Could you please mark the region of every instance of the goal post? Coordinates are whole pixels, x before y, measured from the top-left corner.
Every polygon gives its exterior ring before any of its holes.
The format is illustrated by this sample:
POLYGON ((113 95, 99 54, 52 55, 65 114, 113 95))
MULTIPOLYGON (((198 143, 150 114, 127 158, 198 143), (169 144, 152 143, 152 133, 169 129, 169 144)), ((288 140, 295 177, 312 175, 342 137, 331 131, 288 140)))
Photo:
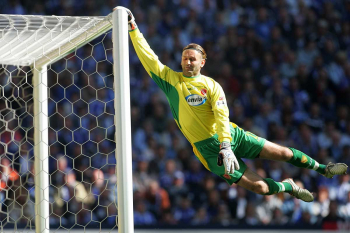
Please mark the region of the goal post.
POLYGON ((128 29, 127 14, 125 10, 115 8, 113 15, 113 22, 119 22, 113 25, 112 37, 113 39, 113 55, 115 59, 114 66, 114 74, 118 73, 120 78, 114 82, 115 93, 119 93, 118 98, 115 98, 115 125, 120 131, 119 133, 116 129, 116 135, 115 139, 117 143, 116 153, 117 155, 117 170, 118 184, 117 188, 118 196, 118 210, 120 213, 118 220, 118 227, 123 230, 120 232, 133 232, 133 199, 129 197, 133 197, 132 186, 132 168, 131 157, 132 153, 131 140, 131 126, 130 103, 129 66, 126 66, 124 61, 129 61, 128 40, 128 29))
MULTIPOLYGON (((105 133, 105 138, 110 128, 99 126, 105 113, 95 116, 90 111, 90 102, 84 98, 83 88, 99 94, 104 90, 90 86, 90 79, 97 74, 104 80, 108 75, 104 76, 100 74, 98 63, 102 67, 113 62, 113 66, 114 116, 114 135, 116 167, 117 187, 117 204, 118 214, 117 219, 118 233, 134 233, 133 220, 132 165, 130 103, 128 34, 127 23, 127 14, 125 10, 115 8, 112 13, 104 17, 37 16, 27 15, 0 15, 0 64, 5 78, 0 81, 0 108, 2 103, 9 111, 18 112, 11 104, 18 97, 17 92, 25 93, 32 89, 32 97, 33 106, 32 113, 26 114, 33 119, 32 128, 24 129, 19 126, 10 128, 11 122, 6 117, 7 112, 2 116, 0 111, 0 149, 7 153, 0 157, 0 178, 6 183, 9 179, 5 171, 5 166, 10 145, 15 141, 18 147, 18 151, 11 154, 13 168, 21 159, 21 146, 27 148, 33 146, 34 161, 34 171, 27 171, 33 173, 34 179, 34 189, 25 188, 25 196, 20 188, 13 188, 13 194, 0 197, 0 215, 2 215, 2 200, 7 210, 13 209, 16 204, 15 197, 12 201, 5 202, 8 196, 18 196, 24 203, 19 211, 19 215, 24 214, 23 206, 31 203, 30 193, 35 190, 35 232, 50 233, 50 218, 56 216, 52 201, 51 184, 52 177, 61 171, 50 171, 50 132, 56 136, 56 141, 60 132, 50 129, 50 110, 48 106, 51 100, 49 82, 53 79, 57 79, 57 85, 52 86, 63 89, 64 99, 55 103, 58 118, 62 118, 64 127, 70 130, 66 119, 71 116, 79 119, 78 121, 83 125, 83 119, 91 116, 98 126, 86 129, 89 126, 80 126, 75 130, 70 131, 73 138, 86 137, 78 132, 88 132, 88 141, 74 142, 68 145, 77 144, 80 154, 92 167, 95 156, 106 153, 102 147, 102 139, 92 139, 90 135, 96 128, 105 133), (106 59, 100 62, 93 57, 87 62, 78 56, 77 50, 105 33, 111 30, 113 47, 112 58, 107 58, 107 50, 101 42, 98 46, 104 47, 106 59), (58 105, 66 100, 68 88, 81 88, 75 81, 86 83, 86 81, 76 80, 80 76, 87 77, 87 85, 79 90, 79 100, 74 100, 67 105, 73 109, 68 111, 74 112, 75 103, 81 101, 83 106, 87 105, 87 114, 79 113, 64 116, 59 112, 58 105), (23 72, 23 67, 30 67, 33 84, 22 85, 30 79, 22 78, 18 86, 12 78, 12 70, 23 72), (60 73, 51 69, 51 65, 61 59, 66 59, 66 66, 63 70, 71 76, 60 78, 60 73), (66 56, 73 53, 75 59, 81 63, 81 72, 72 72, 68 66, 68 60, 66 56), (17 129, 26 137, 33 131, 33 145, 27 140, 16 141, 17 129), (84 148, 90 142, 97 151, 88 155, 84 154, 84 148), (96 64, 95 71, 92 75, 82 69, 93 69, 92 64, 96 64), (73 84, 62 87, 61 79, 64 84, 68 79, 73 79, 73 84), (9 133, 11 140, 1 141, 9 133), (11 88, 12 95, 3 94, 11 88), (51 73, 57 73, 57 77, 50 77, 51 73)), ((92 186, 98 181, 88 182, 83 181, 73 187, 74 195, 79 195, 75 192, 80 184, 90 192, 77 201, 83 205, 77 213, 71 213, 69 204, 70 200, 66 200, 62 197, 58 199, 62 204, 62 211, 73 216, 77 220, 82 212, 89 212, 92 218, 84 225, 76 222, 72 227, 77 226, 87 230, 89 224, 97 222, 92 211, 85 208, 86 200, 98 195, 98 204, 100 204, 100 197, 104 194, 92 194, 92 186)), ((26 112, 30 107, 20 96, 16 101, 21 102, 26 112)), ((20 122, 25 121, 23 114, 17 113, 15 121, 20 122)), ((71 159, 70 152, 67 145, 63 145, 66 157, 71 159)), ((101 213, 109 213, 111 205, 101 207, 101 213)), ((74 170, 83 178, 87 170, 74 170)), ((66 184, 70 171, 64 171, 63 174, 66 184)), ((58 187, 53 187, 59 193, 65 183, 58 187)), ((100 219, 106 220, 108 216, 101 214, 100 219)), ((101 169, 94 169, 98 175, 102 171, 103 165, 101 169)), ((104 112, 109 102, 102 102, 104 106, 104 112)), ((31 226, 32 219, 25 217, 31 226)), ((59 158, 54 158, 55 163, 59 164, 59 158)), ((101 103, 97 97, 93 103, 101 103)), ((2 220, 0 228, 2 228, 6 220, 2 220)), ((28 156, 28 165, 33 160, 28 156)), ((8 214, 7 219, 16 218, 8 214)), ((24 177, 19 177, 21 185, 24 177)), ((59 224, 63 225, 61 217, 59 224)), ((75 158, 72 158, 75 167, 75 158)), ((13 220, 15 227, 17 222, 13 220)))
POLYGON ((48 95, 47 70, 47 66, 43 66, 40 68, 33 69, 33 93, 34 115, 33 113, 34 121, 34 151, 35 195, 35 220, 36 232, 49 232, 50 227, 49 218, 49 146, 48 128, 49 124, 48 117, 48 95))

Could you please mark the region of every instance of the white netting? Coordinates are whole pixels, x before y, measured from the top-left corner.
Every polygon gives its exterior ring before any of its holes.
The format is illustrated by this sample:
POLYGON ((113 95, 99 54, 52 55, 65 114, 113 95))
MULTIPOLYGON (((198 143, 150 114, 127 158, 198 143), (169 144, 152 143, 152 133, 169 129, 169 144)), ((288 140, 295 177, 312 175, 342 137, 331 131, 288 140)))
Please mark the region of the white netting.
POLYGON ((82 45, 99 35, 99 33, 107 30, 111 28, 111 24, 109 21, 111 16, 103 17, 80 17, 58 16, 4 15, 0 15, 0 64, 8 64, 20 66, 27 66, 36 62, 37 67, 51 62, 82 45))
MULTIPOLYGON (((115 145, 114 138, 114 106, 112 49, 111 32, 107 32, 80 48, 75 50, 53 64, 48 66, 48 96, 49 132, 50 222, 51 230, 61 229, 66 230, 73 228, 78 229, 97 228, 109 231, 116 227, 117 208, 116 203, 115 145)), ((15 232, 31 232, 35 229, 34 162, 33 74, 34 67, 3 65, 0 71, 0 203, 0 228, 19 229, 15 232)), ((32 50, 25 49, 21 50, 18 46, 12 43, 11 47, 19 50, 6 50, 9 56, 5 56, 1 53, 0 63, 5 64, 8 57, 15 60, 12 64, 22 64, 26 61, 34 62, 30 59, 25 59, 26 56, 46 57, 54 49, 60 50, 63 46, 53 47, 33 56, 32 50)), ((83 19, 74 25, 84 33, 88 30, 81 23, 83 19)), ((20 34, 24 35, 25 30, 29 31, 36 25, 26 24, 20 34)), ((10 37, 2 36, 0 40, 0 50, 4 48, 3 40, 10 37)), ((0 18, 0 30, 4 31, 4 17, 0 18)), ((30 38, 34 38, 33 34, 26 39, 26 45, 33 43, 30 38)), ((46 44, 54 43, 54 40, 48 40, 46 44)), ((48 49, 39 42, 38 46, 48 49)), ((37 30, 45 30, 40 25, 37 30)), ((56 30, 58 26, 50 28, 56 30)), ((100 22, 100 17, 95 19, 100 22)))

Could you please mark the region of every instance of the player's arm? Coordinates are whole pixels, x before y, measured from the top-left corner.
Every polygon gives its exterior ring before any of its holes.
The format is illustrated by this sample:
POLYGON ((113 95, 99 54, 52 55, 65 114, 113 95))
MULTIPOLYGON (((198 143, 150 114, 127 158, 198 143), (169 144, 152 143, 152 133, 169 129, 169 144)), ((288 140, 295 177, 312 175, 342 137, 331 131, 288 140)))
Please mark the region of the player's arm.
POLYGON ((216 123, 217 133, 219 137, 218 138, 220 142, 220 151, 218 157, 218 166, 225 165, 225 174, 232 174, 236 170, 240 169, 240 167, 236 157, 233 152, 231 148, 231 141, 232 139, 230 131, 229 120, 229 111, 226 100, 224 92, 222 88, 218 83, 214 83, 214 88, 212 89, 212 93, 210 93, 211 97, 212 110, 213 110, 216 123))
POLYGON ((228 109, 226 100, 224 92, 221 86, 217 83, 215 83, 213 89, 211 94, 210 92, 211 98, 211 103, 216 123, 217 132, 220 143, 225 142, 231 142, 232 138, 231 137, 229 122, 229 109, 228 109))
POLYGON ((121 8, 126 10, 128 14, 128 27, 131 40, 135 50, 142 64, 146 70, 149 75, 159 84, 155 78, 155 76, 170 83, 169 76, 167 73, 172 70, 168 67, 164 65, 159 61, 158 57, 150 47, 143 35, 139 30, 136 23, 133 15, 129 9, 122 7, 116 7, 121 8))

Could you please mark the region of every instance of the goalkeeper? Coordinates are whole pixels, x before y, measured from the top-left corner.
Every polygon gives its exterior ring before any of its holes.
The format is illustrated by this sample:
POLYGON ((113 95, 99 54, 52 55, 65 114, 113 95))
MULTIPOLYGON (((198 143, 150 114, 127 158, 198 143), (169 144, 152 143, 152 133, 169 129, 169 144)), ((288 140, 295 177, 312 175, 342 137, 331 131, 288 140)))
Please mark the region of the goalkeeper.
POLYGON ((314 200, 313 196, 308 190, 301 188, 294 183, 292 179, 285 179, 281 183, 269 178, 264 179, 247 167, 241 158, 253 159, 259 157, 265 159, 287 162, 295 166, 302 168, 312 169, 331 179, 335 175, 346 175, 347 165, 342 163, 329 163, 328 165, 320 164, 309 156, 294 148, 287 148, 268 141, 240 128, 235 124, 229 122, 229 112, 224 92, 221 86, 214 80, 199 73, 206 62, 207 55, 203 48, 196 44, 189 44, 183 49, 181 62, 182 72, 176 72, 161 63, 150 47, 140 31, 130 10, 123 7, 118 7, 126 10, 128 14, 129 33, 136 52, 146 71, 166 95, 175 121, 183 134, 192 145, 194 153, 206 168, 231 184, 235 183, 253 192, 264 195, 270 195, 282 192, 286 192, 306 202, 310 202, 314 200))

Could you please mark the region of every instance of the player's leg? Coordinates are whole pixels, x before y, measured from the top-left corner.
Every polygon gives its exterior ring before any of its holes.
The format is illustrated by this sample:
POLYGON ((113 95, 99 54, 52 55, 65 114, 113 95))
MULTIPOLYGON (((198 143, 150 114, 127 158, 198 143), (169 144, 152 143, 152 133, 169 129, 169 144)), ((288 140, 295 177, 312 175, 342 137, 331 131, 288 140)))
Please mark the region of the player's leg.
POLYGON ((270 190, 268 185, 267 182, 265 182, 263 178, 249 168, 247 168, 243 175, 237 183, 237 185, 238 185, 248 190, 258 194, 265 195, 269 193, 269 189, 270 190))
POLYGON ((347 165, 342 163, 330 163, 327 165, 323 164, 319 164, 316 160, 298 150, 291 148, 284 147, 274 143, 266 141, 260 153, 260 158, 287 162, 293 165, 301 168, 305 168, 312 169, 325 176, 329 178, 333 177, 335 175, 339 175, 346 174, 347 165))
POLYGON ((261 195, 270 195, 282 192, 286 192, 306 202, 312 202, 314 199, 313 195, 309 191, 298 186, 294 183, 292 179, 287 179, 281 182, 277 182, 272 179, 268 178, 265 179, 260 176, 251 170, 252 169, 247 168, 240 180, 236 184, 246 189, 261 195))
MULTIPOLYGON (((302 189, 294 183, 291 179, 281 182, 277 182, 271 179, 264 179, 249 169, 239 156, 237 159, 241 169, 236 170, 231 174, 225 174, 225 170, 223 166, 217 166, 217 155, 219 152, 219 144, 221 143, 216 140, 211 140, 211 142, 205 141, 202 143, 196 143, 193 151, 204 166, 210 171, 219 176, 231 185, 231 184, 235 183, 253 192, 264 195, 269 195, 281 192, 287 192, 298 198, 308 202, 313 200, 313 197, 311 193, 305 189, 302 189)), ((249 144, 243 145, 237 149, 237 152, 242 152, 242 154, 247 151, 255 157, 262 149, 265 141, 254 137, 252 138, 258 143, 247 145, 249 144)))

